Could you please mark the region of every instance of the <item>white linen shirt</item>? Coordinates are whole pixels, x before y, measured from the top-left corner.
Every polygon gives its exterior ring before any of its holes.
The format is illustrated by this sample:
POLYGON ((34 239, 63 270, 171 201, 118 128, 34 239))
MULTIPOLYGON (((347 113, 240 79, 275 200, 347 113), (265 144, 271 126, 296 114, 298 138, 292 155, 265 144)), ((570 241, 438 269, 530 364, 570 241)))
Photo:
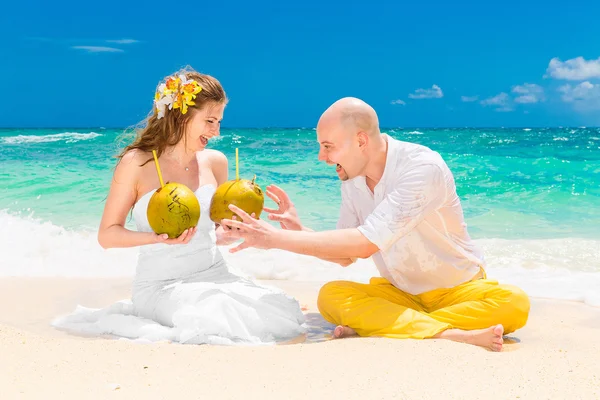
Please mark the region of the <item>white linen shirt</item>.
POLYGON ((380 274, 400 290, 415 295, 440 288, 450 288, 470 280, 484 267, 483 254, 469 236, 460 201, 457 194, 453 175, 440 155, 436 152, 424 146, 397 140, 383 133, 388 146, 384 173, 372 192, 367 186, 365 177, 358 177, 342 182, 342 202, 337 229, 356 228, 370 241, 379 247, 379 251, 372 256, 380 274))

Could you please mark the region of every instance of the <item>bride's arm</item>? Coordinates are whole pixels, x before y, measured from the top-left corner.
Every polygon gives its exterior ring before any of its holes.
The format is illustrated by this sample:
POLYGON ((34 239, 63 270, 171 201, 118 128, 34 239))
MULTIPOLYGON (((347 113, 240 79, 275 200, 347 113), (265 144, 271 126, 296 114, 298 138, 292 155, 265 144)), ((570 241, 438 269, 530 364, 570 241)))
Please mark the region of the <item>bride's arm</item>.
POLYGON ((139 165, 144 161, 142 152, 131 151, 124 155, 117 165, 112 180, 98 232, 98 242, 104 249, 115 248, 132 247, 156 243, 187 243, 189 235, 182 235, 176 239, 168 239, 168 235, 158 235, 152 232, 138 232, 129 230, 124 227, 128 213, 132 208, 137 197, 137 192, 136 188, 141 169, 139 165))
MULTIPOLYGON (((211 150, 210 157, 210 161, 211 169, 215 178, 217 182, 217 187, 224 183, 228 180, 228 161, 225 155, 220 152, 215 150, 211 150)), ((232 243, 236 241, 236 239, 230 239, 228 240, 223 238, 223 228, 217 223, 215 223, 217 240, 216 245, 227 245, 232 243)))

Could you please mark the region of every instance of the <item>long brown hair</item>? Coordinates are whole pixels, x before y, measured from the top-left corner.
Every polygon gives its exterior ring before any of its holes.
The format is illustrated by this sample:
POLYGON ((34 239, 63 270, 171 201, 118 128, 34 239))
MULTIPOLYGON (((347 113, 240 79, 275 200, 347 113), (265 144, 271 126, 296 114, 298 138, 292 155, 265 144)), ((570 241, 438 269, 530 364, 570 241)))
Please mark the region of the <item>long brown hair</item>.
MULTIPOLYGON (((226 104, 228 100, 225 92, 219 81, 212 76, 199 73, 188 66, 167 77, 157 85, 157 88, 169 78, 183 74, 188 79, 195 80, 202 88, 194 100, 195 104, 190 106, 186 114, 182 113, 180 108, 170 110, 166 108, 164 116, 159 119, 155 106, 144 121, 133 130, 136 132, 134 141, 123 149, 117 157, 119 161, 128 151, 136 149, 146 152, 156 151, 159 157, 167 147, 175 145, 185 138, 185 128, 190 120, 197 111, 202 109, 208 104, 226 104)), ((150 157, 143 165, 153 159, 150 157)))

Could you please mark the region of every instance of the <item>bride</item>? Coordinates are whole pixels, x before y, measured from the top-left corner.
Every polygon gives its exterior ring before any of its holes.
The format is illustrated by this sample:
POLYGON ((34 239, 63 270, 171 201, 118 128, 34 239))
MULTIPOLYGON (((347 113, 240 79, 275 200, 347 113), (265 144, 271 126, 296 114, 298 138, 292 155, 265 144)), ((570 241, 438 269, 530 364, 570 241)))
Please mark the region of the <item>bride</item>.
POLYGON ((53 322, 54 327, 89 334, 111 334, 132 339, 158 340, 165 339, 175 342, 197 344, 266 344, 293 339, 305 333, 304 316, 296 300, 277 289, 264 287, 230 272, 217 246, 228 244, 222 237, 223 230, 210 220, 208 210, 216 187, 228 180, 228 161, 222 153, 205 148, 210 139, 218 136, 227 98, 219 81, 212 77, 187 69, 166 78, 157 88, 153 112, 133 143, 126 147, 119 156, 98 233, 98 240, 102 248, 141 247, 133 283, 131 300, 124 300, 102 309, 92 309, 79 306, 74 312, 53 322), (174 239, 153 232, 145 215, 151 195, 161 186, 151 151, 156 150, 164 181, 183 183, 197 195, 202 211, 198 224, 174 239), (124 228, 127 215, 132 210, 137 232, 124 228))

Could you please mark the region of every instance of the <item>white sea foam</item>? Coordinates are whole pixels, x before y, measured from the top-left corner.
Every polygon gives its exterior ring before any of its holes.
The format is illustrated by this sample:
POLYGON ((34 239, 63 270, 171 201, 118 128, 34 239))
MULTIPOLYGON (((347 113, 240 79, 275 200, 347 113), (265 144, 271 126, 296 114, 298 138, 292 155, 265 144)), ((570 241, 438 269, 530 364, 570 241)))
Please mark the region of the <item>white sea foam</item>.
POLYGON ((63 141, 67 143, 71 143, 86 140, 90 140, 102 136, 102 134, 91 132, 87 133, 69 132, 63 132, 63 133, 44 135, 18 135, 1 138, 1 143, 14 145, 28 143, 42 143, 63 141))
MULTIPOLYGON (((95 231, 69 231, 48 222, 41 222, 29 217, 14 216, 0 210, 0 250, 3 255, 0 270, 0 276, 39 277, 57 276, 72 277, 123 277, 134 276, 138 249, 116 249, 104 250, 98 245, 95 231)), ((489 239, 477 241, 484 249, 488 263, 488 277, 520 286, 532 297, 538 297, 576 301, 600 307, 600 240, 569 238, 546 240, 515 240, 489 239)), ((346 268, 310 257, 274 250, 266 251, 250 249, 234 254, 229 253, 226 248, 222 248, 223 254, 234 271, 258 279, 265 279, 324 282, 337 279, 347 279, 367 283, 369 278, 378 275, 376 268, 370 260, 362 260, 346 268)))
POLYGON ((96 233, 91 231, 70 231, 49 222, 41 222, 33 218, 16 216, 0 211, 0 250, 3 255, 2 263, 0 269, 0 276, 39 276, 92 277, 96 276, 103 277, 129 276, 135 272, 135 264, 137 257, 137 252, 133 249, 116 249, 109 251, 102 249, 97 242, 96 233))

